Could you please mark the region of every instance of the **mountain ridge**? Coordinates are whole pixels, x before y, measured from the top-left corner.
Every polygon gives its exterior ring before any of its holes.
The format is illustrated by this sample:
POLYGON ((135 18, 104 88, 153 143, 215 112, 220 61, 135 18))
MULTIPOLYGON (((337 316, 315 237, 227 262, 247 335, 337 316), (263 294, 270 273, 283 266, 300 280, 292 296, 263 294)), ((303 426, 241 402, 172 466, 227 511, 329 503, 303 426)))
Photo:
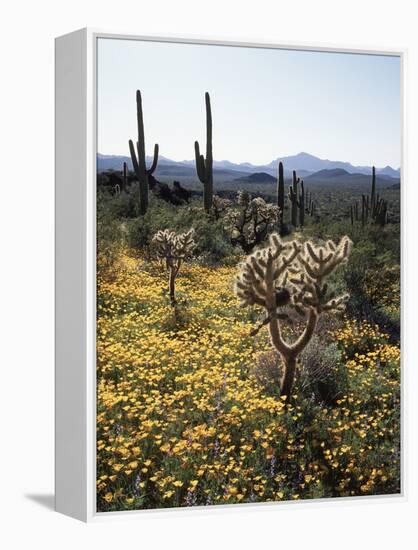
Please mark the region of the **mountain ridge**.
MULTIPOLYGON (((320 158, 305 152, 302 152, 295 155, 291 155, 286 157, 279 157, 264 165, 257 165, 246 162, 240 163, 236 163, 226 160, 214 161, 214 170, 227 170, 228 172, 253 173, 264 172, 272 176, 276 176, 277 168, 280 161, 283 163, 285 173, 290 175, 293 170, 297 171, 299 176, 305 177, 323 170, 329 170, 340 169, 345 171, 350 174, 360 173, 369 175, 372 171, 372 166, 356 166, 344 161, 333 161, 320 158)), ((97 165, 98 171, 115 170, 121 170, 124 161, 128 163, 128 167, 132 170, 132 165, 130 157, 119 155, 109 155, 97 153, 97 165)), ((175 161, 160 155, 157 171, 163 167, 167 170, 168 166, 172 168, 176 167, 176 174, 181 175, 183 169, 190 176, 190 170, 194 170, 195 161, 191 160, 175 161)), ((380 168, 376 168, 376 174, 396 178, 400 178, 400 170, 387 166, 380 168)), ((152 160, 147 155, 147 160, 152 160)))

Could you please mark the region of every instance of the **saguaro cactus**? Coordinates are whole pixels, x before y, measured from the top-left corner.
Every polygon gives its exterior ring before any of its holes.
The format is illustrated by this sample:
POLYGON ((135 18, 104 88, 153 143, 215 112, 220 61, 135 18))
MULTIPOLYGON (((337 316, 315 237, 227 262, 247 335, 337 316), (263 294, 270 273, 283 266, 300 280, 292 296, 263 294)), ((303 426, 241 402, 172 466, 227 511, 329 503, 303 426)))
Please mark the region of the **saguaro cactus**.
POLYGON ((367 206, 366 198, 364 194, 362 196, 362 208, 361 221, 363 228, 367 222, 368 213, 367 206))
POLYGON ((312 192, 308 190, 306 191, 305 208, 305 212, 311 216, 313 216, 315 211, 315 206, 314 201, 312 196, 312 192))
POLYGON ((284 186, 284 174, 283 163, 279 162, 278 168, 277 185, 277 207, 279 208, 278 219, 279 223, 279 227, 282 228, 283 224, 284 202, 285 191, 284 186))
MULTIPOLYGON (((388 203, 383 198, 379 198, 379 194, 376 194, 376 173, 374 165, 372 168, 371 191, 371 195, 362 195, 362 201, 361 222, 363 227, 367 224, 369 220, 383 227, 387 223, 388 217, 388 203)), ((354 208, 356 222, 359 218, 357 201, 354 208)), ((353 217, 350 209, 350 215, 353 225, 353 217)))
POLYGON ((300 183, 301 187, 301 191, 300 191, 298 200, 299 216, 299 220, 300 226, 304 227, 305 206, 305 195, 304 184, 303 179, 300 183))
POLYGON ((375 166, 373 166, 372 169, 372 180, 371 199, 371 204, 370 204, 372 211, 373 211, 375 207, 376 197, 376 179, 375 166))
POLYGON ((128 167, 126 162, 124 162, 123 165, 123 190, 125 191, 127 190, 128 182, 128 167))
POLYGON ((200 152, 199 142, 195 140, 195 158, 197 174, 204 187, 203 193, 204 205, 205 210, 209 212, 212 207, 213 199, 213 164, 212 141, 212 116, 209 92, 205 92, 206 116, 206 159, 200 152))
MULTIPOLYGON (((312 201, 310 209, 310 215, 312 216, 314 215, 316 211, 315 210, 315 203, 316 202, 312 201)), ((317 217, 319 218, 319 214, 317 217)))
POLYGON ((387 222, 387 202, 382 199, 377 199, 373 215, 375 223, 383 227, 387 222))
MULTIPOLYGON (((350 217, 351 225, 353 226, 355 222, 359 221, 359 208, 358 201, 357 201, 352 205, 350 207, 350 217)), ((363 217, 363 212, 362 215, 363 217)))
POLYGON ((165 261, 165 265, 168 272, 169 286, 169 295, 172 306, 175 306, 177 302, 175 296, 175 281, 183 261, 192 253, 196 245, 193 239, 194 231, 195 230, 191 229, 187 232, 182 234, 177 234, 173 231, 165 230, 161 230, 156 233, 152 240, 157 256, 161 259, 165 261))
POLYGON ((240 265, 234 288, 235 293, 241 300, 241 306, 260 306, 266 310, 266 317, 261 326, 268 324, 272 346, 278 351, 283 363, 283 373, 281 383, 281 396, 291 395, 296 372, 297 358, 312 338, 320 315, 324 312, 343 310, 347 295, 336 297, 328 292, 325 280, 337 267, 347 262, 352 244, 349 238, 345 235, 337 245, 331 240, 320 246, 308 241, 303 244, 297 240, 284 243, 277 234, 272 234, 266 247, 253 253, 240 265), (292 307, 305 321, 305 325, 301 333, 291 342, 286 341, 283 335, 281 324, 287 317, 279 309, 284 306, 292 307))
POLYGON ((129 140, 129 145, 130 153, 134 170, 139 183, 139 192, 140 198, 139 209, 141 216, 146 213, 148 206, 149 183, 148 182, 149 176, 153 174, 157 166, 158 160, 159 148, 158 144, 154 144, 154 153, 152 165, 149 169, 146 168, 145 141, 141 93, 138 89, 136 93, 137 113, 138 139, 136 144, 137 152, 135 152, 134 144, 132 140, 129 140))
POLYGON ((293 171, 293 175, 292 184, 289 188, 289 195, 288 195, 291 205, 291 223, 295 228, 297 225, 297 218, 298 204, 297 206, 298 188, 299 178, 297 178, 296 171, 293 171))
POLYGON ((307 188, 306 194, 305 209, 306 213, 308 213, 309 214, 311 210, 312 200, 312 193, 307 188))
POLYGON ((289 194, 288 196, 291 203, 291 223, 294 227, 298 226, 298 217, 300 226, 304 226, 305 204, 305 197, 304 182, 300 180, 297 176, 295 171, 293 171, 292 185, 289 188, 289 194), (298 190, 298 186, 300 183, 300 193, 298 190))

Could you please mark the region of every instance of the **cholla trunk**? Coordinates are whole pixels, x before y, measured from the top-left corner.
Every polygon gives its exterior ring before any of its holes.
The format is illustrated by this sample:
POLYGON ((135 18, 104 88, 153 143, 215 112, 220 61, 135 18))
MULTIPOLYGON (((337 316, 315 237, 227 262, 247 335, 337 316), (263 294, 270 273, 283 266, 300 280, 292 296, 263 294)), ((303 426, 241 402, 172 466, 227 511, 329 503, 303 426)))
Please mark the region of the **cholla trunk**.
POLYGON ((170 301, 173 306, 176 304, 175 291, 175 285, 176 271, 174 267, 170 267, 169 272, 169 293, 170 301))
POLYGON ((296 359, 294 356, 290 356, 290 357, 284 360, 284 370, 281 381, 281 385, 280 396, 287 396, 291 395, 292 390, 294 382, 296 371, 296 359))
POLYGON ((153 237, 152 242, 158 258, 165 260, 165 266, 168 273, 169 295, 172 307, 176 305, 175 290, 175 280, 183 261, 190 255, 195 247, 195 243, 193 240, 194 229, 191 229, 185 233, 179 235, 172 231, 166 230, 159 230, 153 237))
POLYGON ((296 366, 297 358, 309 343, 314 333, 317 323, 318 315, 312 308, 308 316, 307 323, 302 333, 296 341, 292 344, 286 344, 283 340, 281 333, 279 321, 276 319, 272 319, 269 324, 269 330, 272 345, 279 353, 283 363, 283 374, 281 382, 281 387, 280 396, 290 396, 292 391, 296 372, 296 366))

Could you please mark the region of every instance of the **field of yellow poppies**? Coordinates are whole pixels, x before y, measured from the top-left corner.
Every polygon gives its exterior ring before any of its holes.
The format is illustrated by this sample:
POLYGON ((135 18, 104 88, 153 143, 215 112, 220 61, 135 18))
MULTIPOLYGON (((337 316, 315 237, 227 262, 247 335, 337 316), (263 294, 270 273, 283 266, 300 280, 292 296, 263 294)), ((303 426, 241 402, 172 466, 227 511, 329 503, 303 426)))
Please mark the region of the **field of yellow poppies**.
POLYGON ((178 305, 173 309, 168 298, 166 273, 159 263, 125 249, 118 254, 111 276, 100 275, 98 280, 97 365, 97 509, 103 511, 273 501, 359 495, 392 494, 400 491, 400 350, 377 327, 345 318, 326 333, 329 339, 339 345, 345 375, 344 389, 333 403, 321 402, 298 382, 290 400, 281 398, 260 382, 259 369, 272 353, 265 327, 254 338, 248 335, 258 321, 257 312, 241 309, 231 289, 237 266, 207 267, 195 262, 184 265, 177 279, 178 305))

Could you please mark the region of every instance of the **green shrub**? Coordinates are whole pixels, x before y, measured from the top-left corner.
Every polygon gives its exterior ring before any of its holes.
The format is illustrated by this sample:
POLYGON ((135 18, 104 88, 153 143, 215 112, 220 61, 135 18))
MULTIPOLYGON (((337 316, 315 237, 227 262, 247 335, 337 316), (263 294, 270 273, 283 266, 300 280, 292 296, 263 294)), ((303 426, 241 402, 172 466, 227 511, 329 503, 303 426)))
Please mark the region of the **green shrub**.
POLYGON ((105 216, 104 216, 97 220, 97 267, 99 274, 102 272, 111 272, 114 268, 119 255, 122 242, 122 233, 120 223, 113 219, 105 216))
POLYGON ((280 393, 280 383, 281 377, 280 358, 278 353, 272 349, 259 355, 256 362, 250 370, 252 374, 265 393, 268 395, 279 397, 280 393))
POLYGON ((151 242, 152 236, 156 233, 152 225, 147 217, 148 211, 145 216, 142 216, 128 222, 127 229, 127 241, 129 246, 135 249, 149 249, 151 242))
POLYGON ((328 405, 334 405, 339 398, 346 392, 348 384, 348 380, 346 368, 343 362, 342 354, 337 344, 333 342, 328 344, 324 343, 316 334, 301 355, 301 370, 299 380, 299 390, 307 397, 312 396, 328 405))
POLYGON ((216 220, 213 216, 205 212, 198 202, 183 206, 172 206, 152 196, 146 215, 129 221, 127 225, 128 243, 132 247, 141 249, 149 247, 152 237, 157 231, 166 229, 177 232, 184 232, 191 228, 195 230, 194 238, 196 245, 194 256, 204 263, 215 264, 227 257, 238 253, 231 244, 225 230, 221 219, 216 220))

